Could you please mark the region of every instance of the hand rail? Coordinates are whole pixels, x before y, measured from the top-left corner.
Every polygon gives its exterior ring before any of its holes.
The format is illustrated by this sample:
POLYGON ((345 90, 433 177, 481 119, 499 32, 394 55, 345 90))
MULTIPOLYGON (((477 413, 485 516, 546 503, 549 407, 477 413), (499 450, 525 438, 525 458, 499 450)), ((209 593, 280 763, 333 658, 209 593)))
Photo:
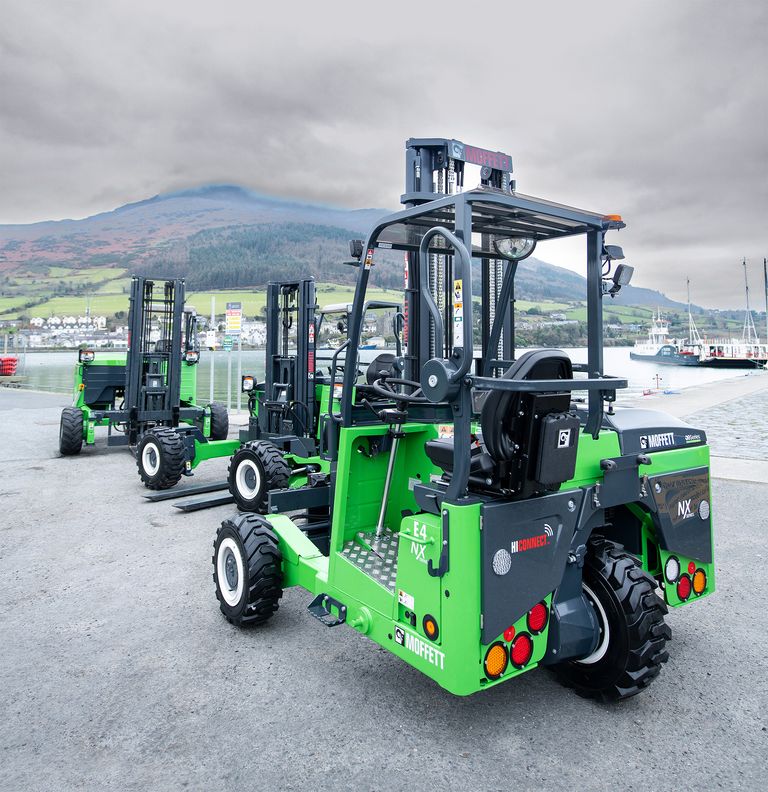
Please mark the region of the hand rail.
POLYGON ((473 387, 480 390, 500 390, 516 392, 557 392, 615 390, 628 388, 628 379, 606 376, 598 378, 576 379, 522 380, 472 376, 469 379, 473 387))
POLYGON ((336 415, 333 410, 333 405, 337 363, 339 354, 351 343, 349 337, 344 343, 339 346, 332 357, 330 376, 330 385, 328 407, 328 415, 331 421, 337 422, 341 419, 341 415, 336 415))
MULTIPOLYGON (((429 253, 429 241, 436 236, 442 236, 454 249, 457 254, 455 263, 459 265, 458 272, 454 271, 454 280, 459 274, 462 284, 462 294, 464 314, 463 329, 463 344, 459 367, 450 373, 449 381, 454 384, 469 371, 473 358, 471 266, 471 256, 462 240, 442 226, 436 226, 427 231, 423 237, 419 249, 420 265, 420 287, 426 301, 427 307, 435 323, 435 337, 442 339, 444 332, 442 317, 429 287, 427 267, 422 265, 429 253)), ((444 255, 451 255, 448 250, 444 255)))

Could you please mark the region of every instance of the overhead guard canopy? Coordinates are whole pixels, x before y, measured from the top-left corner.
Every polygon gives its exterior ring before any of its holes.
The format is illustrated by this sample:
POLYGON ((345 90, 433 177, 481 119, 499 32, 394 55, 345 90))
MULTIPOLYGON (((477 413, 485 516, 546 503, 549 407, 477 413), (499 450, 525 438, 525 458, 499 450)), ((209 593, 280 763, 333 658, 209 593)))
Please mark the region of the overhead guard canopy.
MULTIPOLYGON (((417 250, 424 234, 431 228, 442 226, 449 230, 455 229, 456 211, 466 206, 472 211, 472 256, 497 258, 498 254, 493 247, 493 237, 525 236, 534 237, 538 242, 582 234, 592 230, 621 229, 626 225, 614 215, 604 215, 517 193, 508 193, 497 189, 482 186, 463 193, 455 194, 386 216, 380 222, 371 239, 383 247, 407 250, 417 250)), ((444 240, 438 236, 430 246, 430 250, 447 252, 444 240)))

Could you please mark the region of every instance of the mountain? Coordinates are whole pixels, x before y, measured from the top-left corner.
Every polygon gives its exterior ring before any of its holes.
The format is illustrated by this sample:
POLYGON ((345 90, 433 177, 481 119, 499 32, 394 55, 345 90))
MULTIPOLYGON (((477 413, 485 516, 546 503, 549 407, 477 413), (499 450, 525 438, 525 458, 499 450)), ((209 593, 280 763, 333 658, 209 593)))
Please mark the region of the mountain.
MULTIPOLYGON (((350 283, 354 272, 341 264, 347 257, 347 239, 365 235, 365 231, 388 210, 335 208, 265 195, 234 185, 210 185, 162 194, 80 220, 47 221, 28 225, 0 225, 0 275, 20 271, 45 274, 52 265, 85 270, 95 267, 120 267, 139 274, 185 277, 191 289, 209 289, 259 286, 271 280, 313 273, 318 280, 350 283)), ((519 299, 584 300, 586 280, 576 273, 531 257, 520 265, 516 289, 519 299)), ((401 255, 382 251, 372 279, 376 285, 394 287, 401 285, 401 255)), ((618 303, 683 308, 657 291, 626 286, 617 299, 618 303)))

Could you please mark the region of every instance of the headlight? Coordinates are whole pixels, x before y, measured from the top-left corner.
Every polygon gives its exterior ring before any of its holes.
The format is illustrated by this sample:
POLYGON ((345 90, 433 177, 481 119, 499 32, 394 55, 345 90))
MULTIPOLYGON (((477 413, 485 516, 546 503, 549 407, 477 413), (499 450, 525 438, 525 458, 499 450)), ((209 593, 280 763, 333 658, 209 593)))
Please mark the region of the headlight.
POLYGON ((185 353, 185 360, 189 365, 198 364, 200 355, 199 351, 194 350, 190 350, 185 353))
POLYGON ((504 258, 515 261, 519 261, 531 255, 536 246, 536 239, 528 237, 495 237, 493 241, 493 245, 497 253, 504 258))
POLYGON ((80 363, 88 363, 92 362, 95 358, 95 352, 92 350, 84 350, 80 349, 78 357, 80 363))
POLYGON ((246 375, 242 377, 241 384, 241 392, 247 393, 253 391, 255 386, 255 382, 254 377, 246 375))

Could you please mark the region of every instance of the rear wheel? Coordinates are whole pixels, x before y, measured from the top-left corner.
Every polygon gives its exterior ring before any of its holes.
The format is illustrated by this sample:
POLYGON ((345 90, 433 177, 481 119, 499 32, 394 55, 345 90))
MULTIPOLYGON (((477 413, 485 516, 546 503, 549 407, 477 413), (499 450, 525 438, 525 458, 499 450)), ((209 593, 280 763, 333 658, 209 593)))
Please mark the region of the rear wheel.
POLYGON ((290 475, 290 467, 277 447, 266 441, 252 441, 247 443, 233 455, 228 470, 228 479, 229 489, 241 511, 262 513, 266 512, 269 490, 287 488, 290 475))
POLYGON ((219 403, 210 403, 210 410, 211 414, 210 419, 210 440, 222 440, 227 439, 229 431, 229 419, 227 410, 225 406, 219 403))
POLYGON ((666 643, 671 637, 671 630, 663 621, 668 609, 656 592, 654 580, 640 567, 637 559, 625 552, 622 547, 601 537, 597 537, 590 542, 584 568, 583 585, 585 597, 593 609, 600 629, 599 641, 593 652, 586 657, 565 662, 553 668, 561 682, 585 697, 607 700, 621 700, 635 695, 650 684, 668 658, 666 643))
POLYGON ((276 535, 267 521, 262 516, 251 514, 240 514, 224 521, 217 532, 212 560, 213 566, 213 578, 221 611, 229 622, 242 626, 264 623, 277 611, 282 593, 282 558, 276 535))
POLYGON ((72 407, 63 408, 60 421, 59 446, 60 453, 64 456, 71 455, 76 455, 80 453, 83 441, 83 414, 80 409, 72 407))
POLYGON ((167 427, 152 429, 143 436, 139 443, 137 453, 137 465, 139 474, 142 481, 147 488, 155 490, 161 490, 170 488, 176 485, 183 475, 185 468, 185 453, 183 437, 174 429, 167 427))

